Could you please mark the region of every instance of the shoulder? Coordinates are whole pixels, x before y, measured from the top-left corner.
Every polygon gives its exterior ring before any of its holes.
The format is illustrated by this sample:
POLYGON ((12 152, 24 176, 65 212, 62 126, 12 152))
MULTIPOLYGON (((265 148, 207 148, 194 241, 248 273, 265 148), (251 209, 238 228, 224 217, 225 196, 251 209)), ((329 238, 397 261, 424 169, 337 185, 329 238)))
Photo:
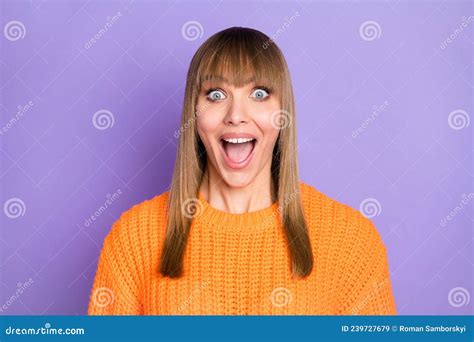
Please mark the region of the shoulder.
POLYGON ((300 181, 301 196, 305 215, 311 216, 311 218, 325 221, 330 218, 338 221, 343 220, 349 220, 351 221, 361 219, 360 212, 352 207, 329 196, 306 182, 300 181))
POLYGON ((337 247, 338 251, 347 250, 356 250, 362 252, 376 247, 380 248, 384 248, 383 242, 380 234, 373 222, 358 210, 329 196, 312 186, 304 182, 300 182, 301 195, 305 217, 312 237, 320 242, 326 242, 333 247, 337 247))
POLYGON ((144 220, 152 216, 161 216, 164 214, 164 210, 166 206, 169 192, 165 191, 160 194, 153 197, 132 205, 120 215, 119 221, 126 221, 135 220, 139 219, 144 220))
POLYGON ((165 191, 160 194, 132 205, 129 208, 122 212, 120 216, 113 224, 105 239, 104 244, 117 245, 117 244, 124 245, 131 247, 141 243, 140 240, 149 238, 150 234, 153 230, 156 232, 158 227, 164 227, 165 223, 167 202, 169 192, 165 191))
POLYGON ((306 182, 300 181, 301 195, 305 212, 312 213, 317 212, 315 213, 321 214, 321 212, 329 212, 339 218, 344 217, 348 219, 360 219, 362 215, 359 211, 346 204, 331 197, 306 182))

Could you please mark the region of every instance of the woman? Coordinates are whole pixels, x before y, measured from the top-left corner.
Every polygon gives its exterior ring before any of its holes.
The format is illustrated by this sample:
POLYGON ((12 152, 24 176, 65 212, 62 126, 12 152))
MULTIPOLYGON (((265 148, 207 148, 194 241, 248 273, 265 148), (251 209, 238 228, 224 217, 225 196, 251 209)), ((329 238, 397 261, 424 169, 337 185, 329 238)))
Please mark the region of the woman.
POLYGON ((177 134, 179 145, 171 187, 168 191, 132 207, 122 215, 105 238, 91 295, 88 312, 92 315, 306 315, 397 314, 390 282, 385 246, 374 225, 356 210, 335 201, 299 179, 297 160, 295 112, 292 87, 286 62, 279 48, 263 33, 250 28, 233 27, 214 34, 200 47, 192 59, 188 72, 181 126, 177 134))

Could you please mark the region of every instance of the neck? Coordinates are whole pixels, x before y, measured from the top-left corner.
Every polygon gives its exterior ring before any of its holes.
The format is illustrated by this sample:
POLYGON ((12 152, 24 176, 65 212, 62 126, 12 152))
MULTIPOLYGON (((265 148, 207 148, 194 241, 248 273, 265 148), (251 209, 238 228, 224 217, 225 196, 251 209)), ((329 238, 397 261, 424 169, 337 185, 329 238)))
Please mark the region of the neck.
POLYGON ((263 168, 259 174, 248 184, 242 187, 235 187, 229 186, 211 164, 207 162, 207 166, 200 188, 200 192, 209 204, 213 207, 222 211, 238 214, 256 211, 270 207, 276 200, 274 184, 271 175, 270 165, 263 168))

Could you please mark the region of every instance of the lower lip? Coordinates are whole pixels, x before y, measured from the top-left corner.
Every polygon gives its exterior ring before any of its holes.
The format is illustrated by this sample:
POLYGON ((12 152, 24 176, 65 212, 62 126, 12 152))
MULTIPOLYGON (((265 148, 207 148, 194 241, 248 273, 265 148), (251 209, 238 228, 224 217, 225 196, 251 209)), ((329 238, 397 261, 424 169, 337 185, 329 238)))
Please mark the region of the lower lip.
POLYGON ((258 142, 255 142, 252 151, 246 159, 240 163, 236 163, 231 160, 227 155, 224 149, 223 144, 223 143, 219 141, 219 144, 221 152, 225 161, 225 162, 229 168, 239 170, 237 169, 242 169, 249 165, 255 153, 256 147, 258 142))

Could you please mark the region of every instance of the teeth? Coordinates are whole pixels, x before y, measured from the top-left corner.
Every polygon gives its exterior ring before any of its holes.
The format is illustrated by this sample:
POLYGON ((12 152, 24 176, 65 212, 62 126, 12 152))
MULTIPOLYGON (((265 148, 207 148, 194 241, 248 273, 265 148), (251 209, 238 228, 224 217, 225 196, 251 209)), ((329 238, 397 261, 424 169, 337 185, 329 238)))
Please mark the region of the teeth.
POLYGON ((222 139, 229 143, 243 143, 255 140, 254 138, 234 138, 230 139, 222 139))

